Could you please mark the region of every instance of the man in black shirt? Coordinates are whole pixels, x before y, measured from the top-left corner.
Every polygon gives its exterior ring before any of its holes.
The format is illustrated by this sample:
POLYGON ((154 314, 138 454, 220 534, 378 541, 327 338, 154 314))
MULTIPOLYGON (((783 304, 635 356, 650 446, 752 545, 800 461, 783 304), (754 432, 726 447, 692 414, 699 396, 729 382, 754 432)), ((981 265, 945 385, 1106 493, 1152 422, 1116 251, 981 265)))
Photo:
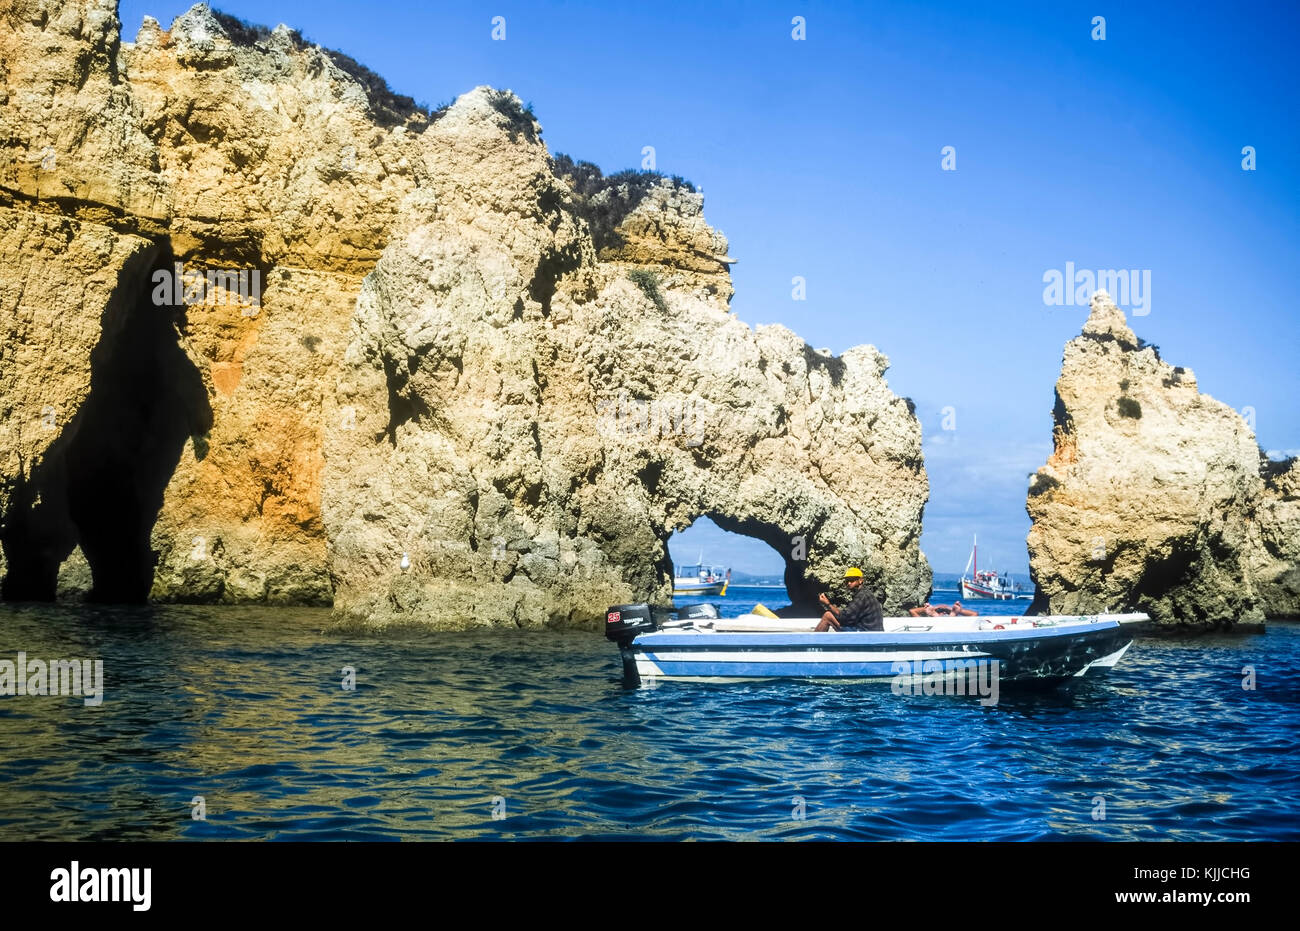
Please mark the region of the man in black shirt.
POLYGON ((824 632, 833 628, 837 630, 883 631, 883 613, 880 603, 865 585, 862 571, 855 567, 847 570, 845 578, 852 599, 847 607, 840 609, 831 604, 827 596, 823 593, 819 599, 827 609, 816 628, 816 632, 824 632))

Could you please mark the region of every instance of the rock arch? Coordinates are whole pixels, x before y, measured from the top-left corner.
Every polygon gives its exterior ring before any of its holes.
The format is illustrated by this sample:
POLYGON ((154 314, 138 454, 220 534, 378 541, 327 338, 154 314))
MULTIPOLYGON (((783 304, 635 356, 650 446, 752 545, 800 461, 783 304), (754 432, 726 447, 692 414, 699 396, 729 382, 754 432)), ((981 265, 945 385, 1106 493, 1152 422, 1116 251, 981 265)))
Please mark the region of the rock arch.
MULTIPOLYGON (((926 598, 931 574, 917 543, 928 485, 921 457, 920 427, 907 402, 886 387, 886 357, 868 345, 837 357, 814 350, 783 326, 749 328, 729 311, 726 263, 707 269, 621 260, 596 262, 587 227, 565 208, 568 190, 553 176, 544 146, 502 146, 500 121, 482 93, 466 95, 425 135, 426 159, 442 168, 424 205, 415 205, 363 287, 335 403, 357 413, 354 427, 329 432, 324 495, 337 611, 367 623, 422 618, 448 624, 595 624, 609 603, 671 598, 667 539, 703 513, 788 553, 792 536, 806 536, 808 564, 787 570, 791 593, 806 598, 856 563, 887 593, 890 608, 926 598), (544 259, 556 254, 576 257, 560 271, 544 259), (540 290, 534 276, 548 267, 556 281, 540 290), (417 412, 397 425, 389 414, 395 408, 417 412), (532 295, 549 293, 549 307, 532 295)), ((685 242, 709 241, 712 254, 726 256, 726 241, 703 222, 700 196, 666 184, 653 190, 624 229, 644 229, 685 242)), ((633 239, 627 246, 641 260, 654 259, 656 242, 633 239)))

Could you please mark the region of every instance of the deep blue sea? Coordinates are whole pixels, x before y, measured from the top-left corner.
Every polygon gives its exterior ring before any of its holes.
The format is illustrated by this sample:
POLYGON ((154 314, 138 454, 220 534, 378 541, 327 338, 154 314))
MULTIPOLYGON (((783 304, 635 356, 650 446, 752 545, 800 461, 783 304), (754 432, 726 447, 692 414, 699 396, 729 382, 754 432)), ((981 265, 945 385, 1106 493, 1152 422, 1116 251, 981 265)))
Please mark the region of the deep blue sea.
MULTIPOLYGON (((324 610, 170 606, 127 608, 0 605, 0 659, 102 659, 105 684, 102 705, 62 696, 0 696, 0 840, 211 839, 788 839, 933 840, 1148 839, 1193 840, 1300 839, 1300 626, 1275 622, 1261 636, 1217 635, 1139 640, 1111 676, 1067 691, 1004 693, 993 707, 958 696, 896 696, 887 684, 772 682, 721 685, 670 683, 634 690, 621 688, 617 650, 597 632, 399 632, 364 637, 323 632, 330 618, 324 610), (355 669, 355 689, 343 689, 344 666, 355 669), (1242 688, 1250 667, 1255 688, 1242 688)), ((785 603, 784 592, 732 587, 727 614, 785 603)), ((988 613, 1020 613, 1028 602, 979 606, 988 613)))

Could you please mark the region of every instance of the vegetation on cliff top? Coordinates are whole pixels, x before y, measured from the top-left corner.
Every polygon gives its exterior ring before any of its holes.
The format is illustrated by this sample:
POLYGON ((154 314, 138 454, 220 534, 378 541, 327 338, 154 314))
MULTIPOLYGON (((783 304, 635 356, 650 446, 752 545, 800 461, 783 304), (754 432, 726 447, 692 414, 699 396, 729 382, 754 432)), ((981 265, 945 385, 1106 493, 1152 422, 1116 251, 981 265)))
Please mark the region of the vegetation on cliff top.
POLYGON ((1152 350, 1157 360, 1161 361, 1160 351, 1159 346, 1148 342, 1139 336, 1137 346, 1138 352, 1148 348, 1152 350))
POLYGON ((575 161, 568 155, 557 153, 554 157, 554 174, 569 184, 573 191, 575 212, 588 222, 598 256, 606 248, 617 250, 626 243, 616 231, 625 218, 640 204, 651 188, 667 180, 677 189, 695 193, 695 185, 679 176, 667 176, 659 172, 626 170, 605 177, 598 165, 585 161, 575 161))
POLYGON ((508 134, 512 142, 516 142, 521 135, 532 144, 538 141, 538 126, 531 102, 526 105, 522 104, 518 97, 509 90, 489 90, 487 100, 497 112, 506 119, 508 134))
POLYGON ((1278 485, 1278 479, 1292 468, 1297 458, 1293 456, 1278 460, 1272 459, 1262 445, 1257 444, 1259 459, 1259 473, 1268 487, 1276 489, 1278 485))
MULTIPOLYGON (((371 114, 382 127, 405 125, 417 131, 443 114, 416 103, 411 97, 395 93, 384 78, 341 51, 321 47, 321 52, 330 58, 333 64, 364 87, 369 101, 371 114)), ((211 13, 235 45, 248 46, 268 42, 274 31, 265 25, 251 23, 217 9, 211 9, 211 13)), ((290 30, 289 34, 295 47, 301 50, 315 45, 297 30, 290 30)))

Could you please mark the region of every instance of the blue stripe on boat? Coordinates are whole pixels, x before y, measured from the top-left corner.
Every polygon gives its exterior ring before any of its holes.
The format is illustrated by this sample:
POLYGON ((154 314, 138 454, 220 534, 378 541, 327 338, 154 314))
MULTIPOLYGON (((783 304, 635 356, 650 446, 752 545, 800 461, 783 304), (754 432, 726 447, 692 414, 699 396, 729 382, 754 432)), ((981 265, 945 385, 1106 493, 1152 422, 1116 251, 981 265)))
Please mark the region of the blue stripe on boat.
POLYGON ((741 632, 731 633, 685 633, 655 632, 638 636, 634 643, 645 648, 664 649, 744 646, 748 647, 819 648, 837 651, 848 648, 870 648, 914 647, 920 643, 931 649, 946 648, 951 644, 991 642, 998 643, 1020 640, 1044 639, 1116 629, 1121 625, 1115 621, 1099 621, 1086 623, 1016 629, 1011 625, 1000 631, 860 632, 786 632, 770 634, 741 632))
POLYGON ((823 678, 843 677, 866 678, 895 676, 892 662, 805 663, 719 662, 660 662, 647 653, 647 658, 652 660, 660 669, 663 676, 722 677, 777 677, 800 676, 823 678))

